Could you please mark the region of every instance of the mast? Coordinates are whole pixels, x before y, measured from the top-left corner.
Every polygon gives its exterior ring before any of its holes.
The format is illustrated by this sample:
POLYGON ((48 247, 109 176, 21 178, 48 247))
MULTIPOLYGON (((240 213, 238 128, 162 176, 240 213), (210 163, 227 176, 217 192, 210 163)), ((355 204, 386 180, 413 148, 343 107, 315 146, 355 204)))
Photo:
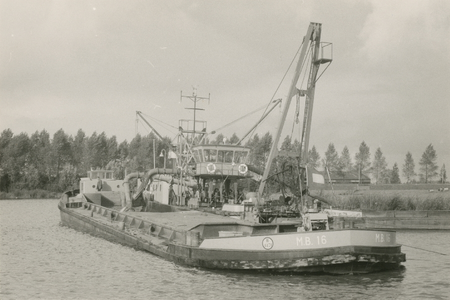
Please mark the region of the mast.
POLYGON ((197 102, 202 100, 206 100, 210 101, 210 94, 208 94, 208 97, 201 97, 197 95, 197 90, 194 86, 193 90, 192 95, 183 95, 182 90, 180 93, 180 103, 183 98, 189 98, 193 103, 195 107, 190 107, 184 108, 188 110, 193 110, 193 119, 180 119, 179 122, 178 147, 178 157, 181 158, 180 165, 183 167, 189 164, 193 156, 192 150, 191 149, 195 144, 200 142, 206 133, 207 122, 205 121, 197 120, 197 111, 204 111, 205 109, 197 107, 197 102), (189 135, 190 134, 191 139, 189 142, 189 135), (199 137, 197 141, 196 140, 197 135, 199 137))
POLYGON ((305 111, 300 154, 301 156, 301 165, 306 166, 308 155, 309 133, 310 133, 312 110, 313 106, 314 92, 317 75, 320 64, 331 62, 331 59, 318 59, 318 55, 320 46, 321 27, 321 23, 310 23, 306 34, 303 41, 298 61, 293 78, 279 123, 273 142, 264 173, 262 177, 258 192, 258 205, 264 191, 266 181, 268 177, 272 163, 277 153, 278 145, 292 98, 298 94, 301 96, 306 94, 307 98, 307 102, 305 105, 305 111), (306 53, 311 43, 312 58, 310 72, 308 80, 308 86, 306 91, 300 90, 296 87, 304 64, 306 53))
MULTIPOLYGON (((205 110, 201 108, 197 108, 197 102, 201 100, 206 100, 210 101, 210 95, 209 93, 208 97, 203 97, 197 96, 197 92, 195 87, 192 94, 193 95, 184 95, 181 91, 180 96, 180 100, 181 102, 182 98, 186 98, 190 99, 194 104, 194 107, 185 108, 185 109, 192 110, 194 111, 193 127, 192 131, 188 130, 183 130, 184 133, 191 133, 192 135, 192 143, 194 143, 195 137, 198 134, 202 134, 205 132, 203 131, 196 131, 196 122, 197 124, 196 116, 196 112, 199 110, 205 110)), ((202 129, 202 130, 206 128, 205 124, 202 129)), ((204 121, 200 121, 200 123, 205 123, 204 121)), ((186 120, 180 120, 183 121, 188 121, 186 120)), ((183 124, 180 124, 180 128, 181 126, 183 124)))

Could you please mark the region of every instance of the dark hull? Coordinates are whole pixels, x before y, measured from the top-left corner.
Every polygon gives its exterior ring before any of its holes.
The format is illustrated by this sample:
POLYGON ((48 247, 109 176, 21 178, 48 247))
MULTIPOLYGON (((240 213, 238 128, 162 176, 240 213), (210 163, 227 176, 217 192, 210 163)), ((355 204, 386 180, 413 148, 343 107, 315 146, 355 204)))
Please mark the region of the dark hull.
POLYGON ((59 206, 62 224, 78 231, 83 232, 154 254, 171 261, 188 266, 227 270, 245 270, 286 273, 331 273, 335 274, 364 273, 395 269, 400 267, 401 262, 405 261, 405 255, 400 252, 400 247, 375 247, 353 246, 326 248, 318 250, 282 251, 284 250, 272 251, 227 250, 217 249, 203 249, 193 246, 184 245, 161 236, 157 237, 145 236, 136 233, 132 225, 121 224, 122 228, 96 220, 90 216, 79 213, 76 209, 67 208, 63 202, 59 206))

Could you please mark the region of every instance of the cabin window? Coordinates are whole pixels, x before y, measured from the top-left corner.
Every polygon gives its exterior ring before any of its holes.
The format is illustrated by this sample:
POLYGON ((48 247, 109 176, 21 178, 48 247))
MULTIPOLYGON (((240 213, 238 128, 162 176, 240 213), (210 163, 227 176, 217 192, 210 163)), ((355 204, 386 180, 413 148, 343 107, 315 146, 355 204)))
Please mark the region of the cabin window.
POLYGON ((215 149, 204 149, 204 161, 207 162, 216 162, 217 156, 217 150, 215 149))
POLYGON ((196 149, 196 150, 193 151, 194 155, 194 158, 197 164, 198 163, 203 162, 201 154, 201 150, 196 149))
POLYGON ((234 154, 234 163, 239 164, 244 163, 246 162, 247 152, 241 151, 236 151, 234 154))
POLYGON ((217 162, 221 163, 224 162, 225 151, 219 150, 218 153, 218 157, 217 162))
POLYGON ((233 151, 227 151, 225 152, 224 161, 226 163, 232 163, 233 161, 233 151))

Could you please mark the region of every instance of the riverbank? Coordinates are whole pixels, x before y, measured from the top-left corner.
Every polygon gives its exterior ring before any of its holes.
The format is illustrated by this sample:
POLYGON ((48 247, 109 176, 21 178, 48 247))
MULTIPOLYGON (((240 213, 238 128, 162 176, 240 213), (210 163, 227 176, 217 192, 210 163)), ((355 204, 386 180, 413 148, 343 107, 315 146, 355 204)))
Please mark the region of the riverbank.
POLYGON ((347 228, 378 228, 398 230, 450 230, 450 210, 442 211, 361 211, 361 217, 341 216, 332 217, 330 224, 334 229, 347 228))
POLYGON ((0 200, 5 200, 26 199, 59 199, 61 196, 61 192, 56 192, 38 189, 34 190, 15 190, 8 192, 0 192, 0 200))
POLYGON ((326 199, 328 199, 333 209, 354 210, 389 211, 423 211, 450 210, 450 192, 448 185, 430 189, 380 189, 376 186, 369 186, 364 188, 342 189, 338 186, 332 190, 325 190, 320 194, 326 199))

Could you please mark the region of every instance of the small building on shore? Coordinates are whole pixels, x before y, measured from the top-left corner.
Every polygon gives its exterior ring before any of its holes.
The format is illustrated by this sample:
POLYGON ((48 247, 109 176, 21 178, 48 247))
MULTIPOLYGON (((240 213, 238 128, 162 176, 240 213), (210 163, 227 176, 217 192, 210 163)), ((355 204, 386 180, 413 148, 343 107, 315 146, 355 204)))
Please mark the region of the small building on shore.
POLYGON ((329 173, 329 177, 327 172, 325 170, 323 176, 326 180, 326 182, 330 182, 330 179, 332 184, 354 184, 367 185, 371 183, 371 179, 367 176, 363 174, 358 174, 358 172, 338 172, 334 171, 329 173))

